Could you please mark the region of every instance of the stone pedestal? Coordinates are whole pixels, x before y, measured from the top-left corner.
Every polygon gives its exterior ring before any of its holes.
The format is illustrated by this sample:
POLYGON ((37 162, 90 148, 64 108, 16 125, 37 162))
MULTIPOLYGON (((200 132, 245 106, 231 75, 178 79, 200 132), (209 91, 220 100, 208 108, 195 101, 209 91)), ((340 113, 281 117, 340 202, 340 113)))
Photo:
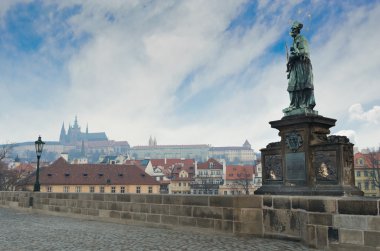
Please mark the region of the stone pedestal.
POLYGON ((266 148, 262 149, 263 186, 256 191, 255 194, 271 194, 302 195, 329 195, 333 196, 354 195, 363 195, 362 191, 355 187, 354 172, 353 146, 345 136, 328 136, 331 127, 335 126, 336 120, 313 114, 306 114, 302 115, 287 116, 277 121, 270 121, 271 127, 279 130, 279 134, 281 141, 268 144, 266 148))

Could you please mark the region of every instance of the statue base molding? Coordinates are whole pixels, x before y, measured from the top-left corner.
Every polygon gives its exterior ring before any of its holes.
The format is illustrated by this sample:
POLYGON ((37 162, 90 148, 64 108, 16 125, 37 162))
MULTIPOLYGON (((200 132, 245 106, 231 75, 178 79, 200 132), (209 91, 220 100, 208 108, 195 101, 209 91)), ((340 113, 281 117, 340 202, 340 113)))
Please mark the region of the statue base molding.
POLYGON ((261 149, 262 157, 263 185, 254 194, 295 195, 322 195, 333 196, 356 195, 362 196, 364 193, 355 186, 354 175, 353 144, 349 142, 348 138, 344 136, 328 136, 331 127, 335 126, 336 120, 318 115, 314 114, 287 115, 280 120, 270 122, 271 127, 279 130, 280 142, 275 142, 268 144, 266 148, 261 149))

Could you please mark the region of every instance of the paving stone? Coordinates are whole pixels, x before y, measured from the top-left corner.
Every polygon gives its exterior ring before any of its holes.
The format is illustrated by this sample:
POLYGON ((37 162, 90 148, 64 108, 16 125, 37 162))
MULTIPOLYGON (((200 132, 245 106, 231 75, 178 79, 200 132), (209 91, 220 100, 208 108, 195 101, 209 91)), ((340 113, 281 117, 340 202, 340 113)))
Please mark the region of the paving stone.
MULTIPOLYGON (((44 250, 74 250, 78 251, 93 250, 105 251, 112 250, 161 250, 165 251, 176 250, 204 250, 208 251, 217 250, 233 250, 272 251, 276 250, 287 251, 299 251, 314 250, 308 248, 297 242, 271 239, 266 239, 249 236, 237 236, 215 232, 212 230, 205 232, 200 232, 189 230, 183 228, 177 229, 152 228, 133 225, 112 223, 90 220, 48 215, 44 214, 28 213, 7 208, 0 208, 0 250, 15 251, 44 250)), ((231 226, 223 226, 228 228, 231 226)))

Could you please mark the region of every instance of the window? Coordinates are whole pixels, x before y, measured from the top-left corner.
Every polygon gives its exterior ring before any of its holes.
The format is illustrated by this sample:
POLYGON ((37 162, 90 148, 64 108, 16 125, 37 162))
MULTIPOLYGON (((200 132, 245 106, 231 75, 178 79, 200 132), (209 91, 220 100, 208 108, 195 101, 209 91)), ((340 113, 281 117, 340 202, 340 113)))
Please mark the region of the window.
POLYGON ((179 182, 179 186, 181 186, 181 182, 179 182))
POLYGON ((365 190, 369 190, 369 182, 367 180, 365 183, 365 190))
POLYGON ((361 172, 359 171, 357 171, 356 174, 357 177, 360 177, 361 176, 361 172))
POLYGON ((368 177, 368 171, 366 169, 364 172, 364 176, 367 177, 368 177))
POLYGON ((71 187, 67 186, 64 186, 64 192, 67 193, 71 190, 69 188, 71 187))
POLYGON ((104 193, 105 192, 105 188, 106 187, 102 186, 100 188, 100 193, 104 193))
POLYGON ((152 193, 153 191, 152 187, 150 185, 148 188, 148 193, 152 193))
POLYGON ((141 188, 142 187, 138 186, 136 188, 136 193, 141 193, 141 188))
POLYGON ((357 185, 360 190, 362 189, 361 185, 361 181, 360 183, 359 181, 357 185))
POLYGON ((224 191, 224 195, 227 195, 227 191, 224 191))
POLYGON ((80 186, 76 186, 76 192, 79 193, 81 192, 81 187, 80 186))
POLYGON ((373 180, 371 183, 371 190, 375 190, 376 188, 375 183, 373 180))
POLYGON ((113 186, 111 188, 111 193, 115 193, 116 192, 116 188, 117 187, 113 186))
POLYGON ((90 190, 89 188, 90 192, 90 193, 94 193, 95 191, 95 187, 94 186, 90 186, 90 190))
POLYGON ((52 192, 52 187, 50 186, 47 187, 47 192, 52 192))
POLYGON ((125 193, 125 187, 123 186, 121 187, 120 188, 120 193, 125 193))

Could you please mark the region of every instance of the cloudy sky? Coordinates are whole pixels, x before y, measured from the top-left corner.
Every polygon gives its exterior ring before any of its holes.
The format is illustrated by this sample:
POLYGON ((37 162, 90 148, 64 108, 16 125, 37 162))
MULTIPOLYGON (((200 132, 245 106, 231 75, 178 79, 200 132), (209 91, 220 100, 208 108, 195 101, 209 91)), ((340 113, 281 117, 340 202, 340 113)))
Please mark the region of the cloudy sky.
POLYGON ((105 131, 110 139, 128 141, 132 145, 146 145, 150 135, 157 138, 158 144, 210 144, 214 146, 242 145, 247 138, 256 151, 274 141, 280 141, 276 131, 267 122, 283 118, 282 109, 289 105, 285 67, 285 43, 290 44, 289 28, 294 19, 304 23, 303 34, 309 39, 314 75, 316 110, 323 116, 338 119, 331 133, 347 135, 358 147, 378 146, 380 142, 380 31, 380 1, 328 1, 324 0, 304 1, 184 0, 170 1, 139 0, 43 1, 0 0, 0 94, 0 143, 33 141, 40 135, 47 141, 58 140, 62 123, 72 124, 76 115, 83 130, 88 123, 90 132, 105 131))

